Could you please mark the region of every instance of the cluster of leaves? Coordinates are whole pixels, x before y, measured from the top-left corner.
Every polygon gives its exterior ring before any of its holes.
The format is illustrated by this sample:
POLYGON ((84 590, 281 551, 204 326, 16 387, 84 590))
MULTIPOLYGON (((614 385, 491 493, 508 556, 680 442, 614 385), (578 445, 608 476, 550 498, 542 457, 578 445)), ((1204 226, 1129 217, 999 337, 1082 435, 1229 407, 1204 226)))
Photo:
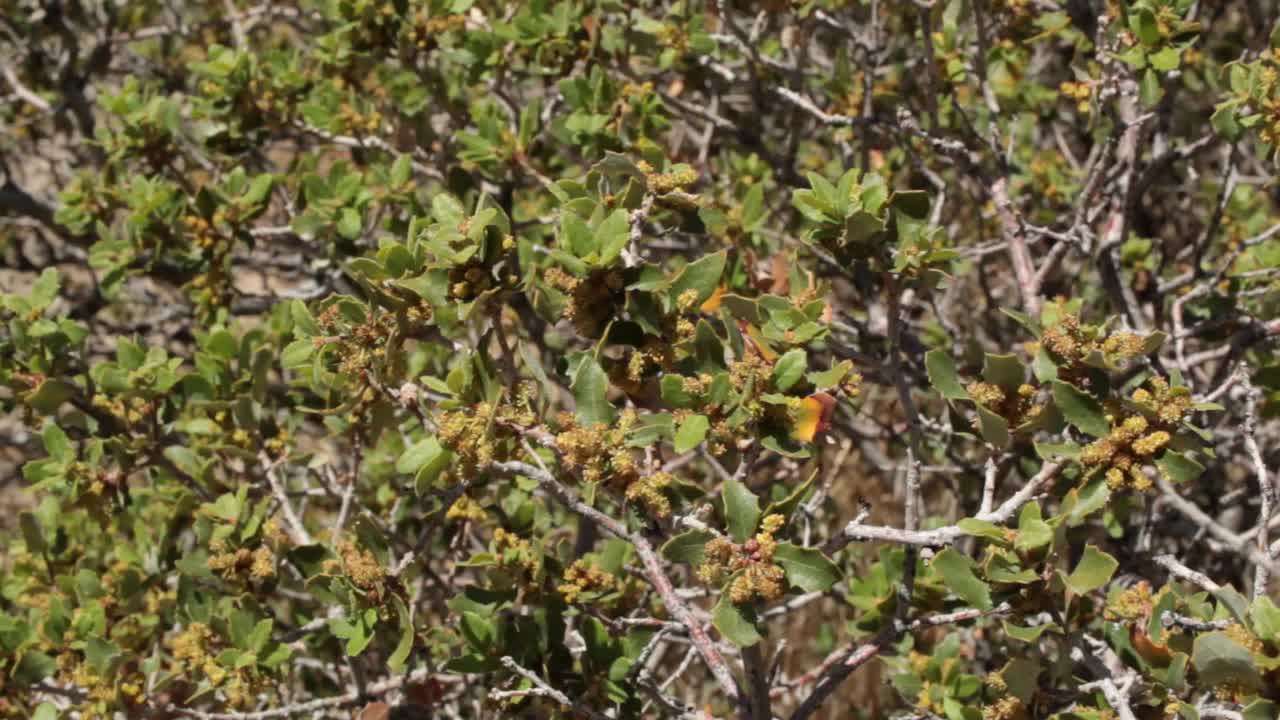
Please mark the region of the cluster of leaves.
POLYGON ((248 717, 348 710, 376 700, 450 717, 848 717, 908 716, 965 720, 1274 717, 1280 700, 1280 612, 1268 595, 1280 392, 1280 246, 1269 179, 1280 129, 1279 43, 1251 3, 992 1, 767 3, 763 11, 714 2, 325 0, 251 4, 0 0, 5 102, 0 109, 0 257, 21 287, 0 291, 0 405, 19 445, 21 488, 1 487, 0 600, 0 717, 248 717), (885 676, 859 691, 841 682, 854 671, 885 676))

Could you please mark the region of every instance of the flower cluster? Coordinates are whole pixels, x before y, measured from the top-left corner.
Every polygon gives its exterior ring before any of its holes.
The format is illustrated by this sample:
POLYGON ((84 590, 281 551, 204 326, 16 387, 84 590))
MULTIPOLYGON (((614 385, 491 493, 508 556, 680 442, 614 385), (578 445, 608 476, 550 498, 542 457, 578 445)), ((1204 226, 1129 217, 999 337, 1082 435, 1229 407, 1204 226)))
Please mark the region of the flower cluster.
POLYGON ((1150 381, 1151 390, 1140 388, 1132 394, 1131 399, 1150 414, 1136 413, 1128 415, 1118 423, 1113 420, 1109 434, 1085 446, 1081 452, 1080 461, 1089 472, 1102 471, 1110 487, 1117 489, 1128 487, 1143 492, 1151 488, 1152 481, 1143 468, 1170 443, 1180 421, 1189 410, 1191 404, 1189 394, 1170 387, 1163 378, 1156 377, 1150 381))
POLYGON ((565 570, 562 583, 557 587, 558 592, 563 596, 566 602, 571 604, 577 602, 584 593, 595 593, 604 594, 620 590, 622 585, 618 578, 598 566, 579 559, 565 570))
POLYGON ((997 385, 981 381, 970 383, 966 389, 973 400, 986 409, 1006 419, 1012 428, 1037 419, 1043 410, 1043 405, 1035 403, 1036 388, 1029 384, 1021 384, 1013 394, 997 385))
POLYGON ((765 517, 761 523, 760 532, 739 545, 720 535, 705 544, 705 562, 697 569, 697 576, 703 582, 709 584, 718 583, 727 574, 732 576, 727 590, 730 600, 736 604, 745 604, 757 598, 766 601, 777 600, 786 590, 785 573, 782 568, 772 562, 777 543, 774 534, 785 525, 785 518, 779 514, 772 514, 765 517))
MULTIPOLYGON (((1057 302, 1052 309, 1056 314, 1056 320, 1046 326, 1038 344, 1057 362, 1062 379, 1072 382, 1082 379, 1086 369, 1097 364, 1100 360, 1112 363, 1125 361, 1141 355, 1146 351, 1147 338, 1129 331, 1107 332, 1104 327, 1081 323, 1078 315, 1067 311, 1063 303, 1057 302)), ((1035 346, 1028 348, 1034 356, 1035 346)))

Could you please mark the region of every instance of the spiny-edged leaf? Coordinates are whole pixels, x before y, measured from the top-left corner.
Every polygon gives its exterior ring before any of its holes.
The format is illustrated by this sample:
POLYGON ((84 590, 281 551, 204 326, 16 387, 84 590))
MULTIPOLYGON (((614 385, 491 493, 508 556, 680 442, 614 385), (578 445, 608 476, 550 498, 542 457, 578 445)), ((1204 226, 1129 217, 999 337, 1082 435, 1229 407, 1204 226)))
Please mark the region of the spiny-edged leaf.
POLYGON ((1006 390, 1015 390, 1025 382, 1026 370, 1022 363, 1013 354, 993 354, 987 353, 984 357, 983 379, 988 382, 996 385, 1006 390))
POLYGON ((980 405, 976 407, 979 418, 980 431, 984 440, 998 449, 1004 449, 1009 445, 1010 439, 1008 421, 1003 417, 992 412, 980 405))
POLYGON ((1039 625, 1031 627, 1026 627, 1015 625, 1005 621, 1003 627, 1006 633, 1011 637, 1022 642, 1028 643, 1032 643, 1038 640, 1043 633, 1049 631, 1061 633, 1060 627, 1055 624, 1049 623, 1039 625))
POLYGON ((1251 626, 1260 639, 1273 643, 1280 639, 1280 610, 1266 595, 1259 595, 1254 601, 1250 610, 1251 626))
POLYGON ((1080 487, 1071 489, 1064 498, 1060 511, 1060 515, 1066 516, 1068 525, 1074 528, 1095 512, 1104 507, 1110 496, 1110 488, 1106 481, 1101 478, 1097 478, 1080 487))
POLYGON ((1056 364, 1043 347, 1039 347, 1033 360, 1032 369, 1037 380, 1043 383, 1052 381, 1058 379, 1058 368, 1056 364))
POLYGON ((1019 519, 1018 535, 1014 546, 1019 550, 1027 550, 1042 547, 1050 543, 1053 536, 1053 529, 1042 518, 1039 504, 1034 502, 1023 507, 1019 519))
POLYGON ((818 475, 818 470, 816 467, 804 482, 780 501, 772 502, 767 505, 763 513, 765 515, 780 514, 789 519, 791 514, 808 495, 818 475))
POLYGON ((1091 544, 1086 546, 1083 555, 1073 571, 1066 579, 1066 583, 1071 590, 1077 594, 1084 594, 1104 586, 1111 578, 1118 566, 1118 562, 1111 556, 1091 544))
POLYGON ((773 380, 775 388, 780 391, 785 391, 789 389, 803 376, 807 366, 807 354, 802 348, 794 348, 781 356, 775 364, 773 371, 773 380))
POLYGON ((1052 384, 1053 397, 1055 402, 1065 419, 1079 430, 1095 437, 1104 437, 1109 433, 1110 427, 1101 406, 1095 398, 1071 384, 1056 379, 1052 384))
POLYGON ((471 611, 464 611, 460 617, 460 629, 463 636, 471 647, 482 652, 486 652, 490 649, 496 638, 496 628, 492 622, 479 614, 471 611))
POLYGON ((674 441, 674 445, 676 453, 685 453, 695 448, 702 443, 706 436, 710 426, 709 419, 704 415, 698 414, 690 416, 682 422, 676 431, 674 441))
POLYGON ((1075 459, 1079 457, 1081 450, 1080 446, 1076 443, 1070 442, 1058 444, 1050 443, 1037 443, 1033 444, 1037 455, 1044 460, 1050 460, 1056 457, 1066 457, 1071 459, 1075 459))
POLYGON ((724 483, 722 491, 726 521, 730 535, 735 542, 745 542, 754 532, 762 513, 757 496, 738 480, 731 478, 724 483))
POLYGON ((1001 544, 1007 544, 1008 541, 1005 528, 986 521, 970 518, 964 518, 957 523, 957 527, 969 535, 989 539, 1001 544))
POLYGON ((630 235, 630 226, 626 210, 620 208, 611 213, 596 229, 596 244, 599 249, 601 265, 607 264, 619 255, 628 242, 630 235))
POLYGON ((587 356, 581 360, 572 380, 572 389, 576 405, 576 413, 580 422, 587 426, 599 424, 610 425, 614 416, 614 408, 607 398, 609 382, 606 374, 594 357, 587 356))
POLYGON ((96 636, 90 636, 86 642, 84 650, 86 662, 99 676, 105 676, 114 660, 121 653, 120 648, 113 643, 96 636))
POLYGON ((926 353, 925 358, 926 369, 932 386, 945 398, 949 400, 964 400, 969 399, 969 395, 961 382, 953 360, 950 355, 941 350, 933 350, 926 353))
POLYGON ((670 290, 672 299, 678 299, 687 291, 691 289, 695 291, 696 297, 693 304, 700 305, 713 293, 718 285, 726 263, 726 253, 722 251, 714 254, 707 255, 685 266, 681 272, 672 282, 670 290))
POLYGON ((1261 678, 1253 661, 1252 653, 1221 630, 1198 635, 1194 641, 1192 659, 1197 675, 1197 683, 1200 687, 1207 688, 1224 683, 1238 683, 1248 688, 1259 688, 1261 678))
POLYGON ((819 550, 815 548, 805 548, 784 542, 777 545, 774 554, 774 561, 782 567, 790 584, 807 592, 825 591, 840 579, 841 573, 837 566, 819 550))
POLYGON ((1040 663, 1035 660, 1014 657, 1000 670, 1000 675, 1012 695, 1018 698, 1025 704, 1030 705, 1032 696, 1040 686, 1037 681, 1042 669, 1040 663))
POLYGON ((705 545, 716 536, 712 533, 704 530, 690 530, 672 537, 660 549, 660 553, 669 561, 694 565, 701 564, 705 558, 705 545))
POLYGON ((1156 462, 1157 466, 1162 474, 1175 484, 1187 483, 1198 479, 1204 471, 1205 467, 1185 454, 1170 450, 1165 452, 1156 462))
POLYGON ((433 436, 428 436, 416 442, 404 451, 396 462, 396 471, 401 474, 414 474, 423 466, 433 461, 444 449, 437 439, 433 436))
POLYGON ((720 599, 714 608, 712 614, 712 621, 717 630, 729 641, 740 647, 748 647, 756 644, 761 640, 761 636, 756 627, 754 613, 749 608, 745 608, 732 602, 727 591, 722 591, 720 599))
POLYGON ((1241 709, 1240 713, 1244 720, 1274 720, 1274 718, 1280 717, 1280 707, 1270 700, 1263 698, 1257 698, 1241 709))
POLYGON ((988 585, 976 576, 971 559, 948 547, 934 556, 931 567, 940 575, 944 583, 951 592, 972 606, 980 610, 990 610, 992 606, 988 585))

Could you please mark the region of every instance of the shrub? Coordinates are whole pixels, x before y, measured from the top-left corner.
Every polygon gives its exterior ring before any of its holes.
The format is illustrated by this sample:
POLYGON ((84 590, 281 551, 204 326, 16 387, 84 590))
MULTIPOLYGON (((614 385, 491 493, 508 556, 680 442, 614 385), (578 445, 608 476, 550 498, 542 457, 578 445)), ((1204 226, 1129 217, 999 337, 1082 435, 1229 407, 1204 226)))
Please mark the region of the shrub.
POLYGON ((483 0, 340 0, 250 3, 0 1, 1 172, 0 403, 22 478, 5 488, 0 534, 0 717, 99 718, 695 718, 944 717, 950 720, 1277 717, 1280 614, 1272 600, 1280 380, 1280 247, 1273 185, 1280 47, 1260 4, 1165 0, 1037 2, 487 2, 483 0))

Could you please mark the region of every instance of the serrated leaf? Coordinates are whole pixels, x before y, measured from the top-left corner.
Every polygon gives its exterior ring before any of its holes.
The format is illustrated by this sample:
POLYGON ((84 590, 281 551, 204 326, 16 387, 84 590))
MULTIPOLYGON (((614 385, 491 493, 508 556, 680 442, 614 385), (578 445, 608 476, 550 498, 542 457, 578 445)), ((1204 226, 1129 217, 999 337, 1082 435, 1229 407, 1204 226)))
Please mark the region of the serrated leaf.
POLYGON ((722 492, 726 521, 729 533, 734 541, 740 543, 745 541, 755 532, 761 513, 758 497, 737 479, 729 479, 724 483, 722 492))
POLYGON ((754 613, 748 609, 731 602, 728 591, 722 591, 720 598, 712 612, 712 623, 727 640, 740 647, 748 647, 756 644, 761 640, 761 636, 755 625, 754 613))
POLYGON ((626 209, 617 209, 606 218, 596 229, 596 244, 599 249, 601 265, 608 264, 621 253, 629 241, 630 235, 630 226, 626 209))
POLYGON ((1169 450, 1156 460, 1156 464, 1160 472, 1174 484, 1179 484, 1191 482, 1199 478, 1201 474, 1205 471, 1205 467, 1185 454, 1169 450))
POLYGON ((1066 579, 1066 585, 1077 594, 1085 594, 1101 587, 1108 583, 1118 566, 1118 562, 1111 556, 1091 544, 1086 546, 1083 555, 1073 571, 1066 579))
POLYGON ((672 282, 670 289, 670 293, 673 300, 681 297, 686 291, 691 289, 695 291, 696 295, 693 305, 700 305, 714 292, 720 281, 726 262, 726 254, 723 251, 705 256, 685 266, 681 272, 672 282))
POLYGON ((841 578, 841 573, 837 566, 819 550, 815 548, 804 548, 785 542, 777 545, 774 554, 774 561, 784 569, 789 583, 807 592, 826 591, 841 578))
POLYGON ((947 548, 936 554, 930 565, 938 574, 951 592, 975 608, 982 610, 990 610, 992 606, 988 585, 976 576, 973 564, 969 557, 961 554, 951 548, 947 548))
POLYGON ((1193 643, 1192 662, 1197 674, 1197 683, 1200 687, 1208 688, 1224 683, 1237 683, 1250 688, 1259 688, 1261 679, 1250 651, 1236 642, 1224 632, 1216 631, 1199 634, 1193 643))
POLYGON ((1043 521, 1038 503, 1030 503, 1021 510, 1019 520, 1018 535, 1014 545, 1019 550, 1027 550, 1039 548, 1049 544, 1053 537, 1053 529, 1049 524, 1043 521))
POLYGON ((964 388, 957 373, 953 359, 945 352, 941 350, 932 350, 925 354, 925 365, 932 386, 945 398, 949 400, 969 400, 969 394, 964 388))
POLYGON ((976 406, 981 434, 984 440, 998 449, 1004 449, 1009 445, 1010 441, 1008 422, 1005 418, 994 413, 982 406, 976 406))
POLYGON ((428 436, 416 442, 404 451, 396 462, 396 472, 402 474, 415 474, 424 466, 434 461, 440 454, 444 452, 444 448, 434 436, 428 436))
POLYGON ((1004 528, 989 522, 972 518, 965 518, 957 522, 957 527, 969 535, 989 539, 1001 544, 1007 544, 1008 540, 1004 528))
POLYGON ((695 448, 703 442, 710 427, 709 419, 704 415, 690 415, 677 429, 674 438, 674 448, 677 453, 685 453, 695 448))
POLYGON ((996 385, 1006 390, 1016 391, 1018 387, 1024 383, 1026 376, 1026 367, 1012 354, 1004 355, 987 353, 984 357, 983 378, 988 382, 996 385))
POLYGON ((660 548, 660 552, 668 561, 696 565, 701 564, 705 558, 705 544, 715 537, 713 533, 703 530, 690 530, 672 537, 660 548))
POLYGON ((1110 433, 1110 427, 1101 406, 1095 398, 1070 384, 1056 379, 1052 384, 1053 400, 1066 420, 1081 431, 1096 437, 1103 437, 1110 433))

